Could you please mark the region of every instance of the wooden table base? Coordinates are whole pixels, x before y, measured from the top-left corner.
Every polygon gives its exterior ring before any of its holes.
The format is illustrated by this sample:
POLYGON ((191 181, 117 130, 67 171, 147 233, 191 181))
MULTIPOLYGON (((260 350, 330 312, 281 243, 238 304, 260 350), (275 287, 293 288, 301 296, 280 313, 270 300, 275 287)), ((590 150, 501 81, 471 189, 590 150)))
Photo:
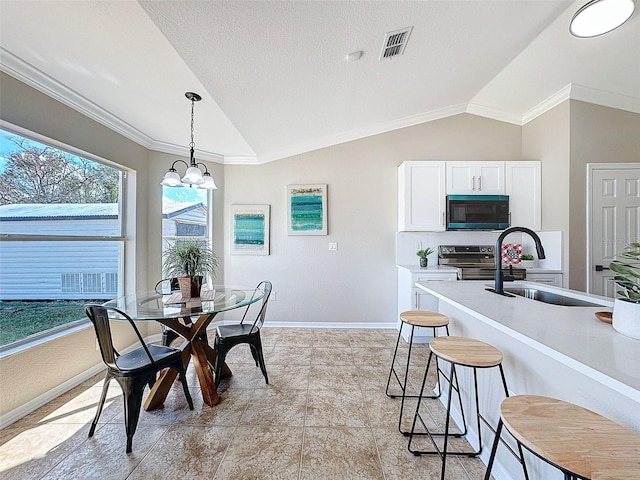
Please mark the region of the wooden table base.
MULTIPOLYGON (((220 402, 214 380, 213 367, 217 356, 215 351, 209 346, 206 335, 206 329, 213 319, 215 314, 201 316, 192 324, 189 318, 161 320, 161 322, 185 339, 181 346, 183 363, 186 369, 192 357, 205 405, 214 406, 220 402)), ((144 404, 144 409, 148 411, 161 408, 178 373, 175 369, 165 369, 154 384, 144 404)), ((222 374, 223 378, 231 376, 232 372, 225 363, 222 374)))

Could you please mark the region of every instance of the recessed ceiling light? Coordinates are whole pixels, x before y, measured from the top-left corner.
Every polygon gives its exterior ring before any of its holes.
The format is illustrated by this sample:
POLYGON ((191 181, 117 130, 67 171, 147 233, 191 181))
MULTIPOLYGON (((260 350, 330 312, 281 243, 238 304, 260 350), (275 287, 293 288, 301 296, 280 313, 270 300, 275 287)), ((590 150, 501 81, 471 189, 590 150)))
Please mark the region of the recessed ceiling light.
POLYGON ((591 0, 578 10, 572 18, 569 29, 574 36, 583 38, 599 36, 615 29, 627 21, 633 14, 635 7, 636 0, 591 0))

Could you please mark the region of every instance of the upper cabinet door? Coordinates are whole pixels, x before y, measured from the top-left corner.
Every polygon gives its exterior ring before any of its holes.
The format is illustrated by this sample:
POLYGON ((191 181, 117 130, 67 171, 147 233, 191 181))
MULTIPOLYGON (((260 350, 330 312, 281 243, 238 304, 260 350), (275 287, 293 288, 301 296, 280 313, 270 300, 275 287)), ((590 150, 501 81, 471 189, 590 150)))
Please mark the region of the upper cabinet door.
POLYGON ((535 231, 541 230, 541 161, 513 161, 511 162, 506 162, 506 194, 509 195, 510 217, 510 222, 511 226, 518 226, 527 227, 535 231))
POLYGON ((398 172, 399 192, 398 207, 398 231, 445 231, 445 202, 446 198, 445 183, 445 162, 421 161, 408 161, 401 164, 398 172))
POLYGON ((467 194, 500 195, 505 194, 505 162, 447 162, 447 172, 446 177, 447 185, 446 194, 467 194))

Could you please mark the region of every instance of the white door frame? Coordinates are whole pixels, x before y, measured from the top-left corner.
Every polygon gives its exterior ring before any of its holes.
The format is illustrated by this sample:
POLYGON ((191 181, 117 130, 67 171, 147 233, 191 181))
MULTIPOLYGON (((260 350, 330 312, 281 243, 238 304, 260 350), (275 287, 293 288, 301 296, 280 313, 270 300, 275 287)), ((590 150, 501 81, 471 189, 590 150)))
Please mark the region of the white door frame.
POLYGON ((631 169, 640 169, 640 163, 636 162, 629 162, 625 163, 587 163, 587 180, 586 190, 587 194, 586 211, 586 284, 588 294, 592 289, 591 274, 593 266, 591 260, 592 247, 591 242, 591 237, 590 233, 593 220, 592 215, 592 188, 591 190, 593 172, 596 170, 613 170, 618 169, 622 170, 631 169))

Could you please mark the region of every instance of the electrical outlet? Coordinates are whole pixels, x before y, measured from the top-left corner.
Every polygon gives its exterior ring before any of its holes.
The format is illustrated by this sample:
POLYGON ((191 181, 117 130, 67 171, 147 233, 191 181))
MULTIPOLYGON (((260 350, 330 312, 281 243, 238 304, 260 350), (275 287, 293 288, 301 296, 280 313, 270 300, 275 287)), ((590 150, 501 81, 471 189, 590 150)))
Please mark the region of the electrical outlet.
POLYGON ((336 242, 329 242, 329 248, 328 246, 329 251, 337 251, 338 249, 338 243, 336 242))
POLYGON ((276 301, 277 297, 276 292, 274 291, 272 291, 270 297, 270 301, 276 301))
POLYGON ((415 249, 417 251, 422 249, 422 242, 416 242, 415 249))

